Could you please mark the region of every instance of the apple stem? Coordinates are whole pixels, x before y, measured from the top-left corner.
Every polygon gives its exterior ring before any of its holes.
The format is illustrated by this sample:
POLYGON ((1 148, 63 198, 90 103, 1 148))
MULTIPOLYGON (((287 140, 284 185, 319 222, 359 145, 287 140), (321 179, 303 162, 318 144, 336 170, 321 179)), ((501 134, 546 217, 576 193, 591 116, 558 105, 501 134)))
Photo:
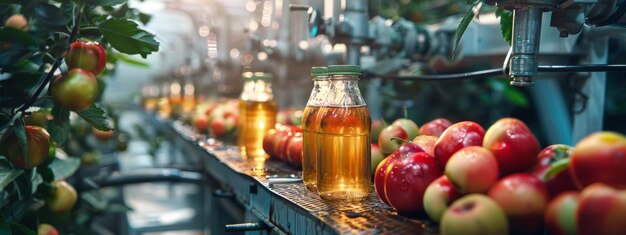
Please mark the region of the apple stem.
POLYGON ((391 137, 393 138, 389 138, 393 141, 396 141, 402 143, 402 144, 407 143, 412 143, 409 141, 401 138, 395 137, 391 137))
POLYGON ((408 119, 408 110, 407 106, 403 106, 403 114, 405 119, 408 119))

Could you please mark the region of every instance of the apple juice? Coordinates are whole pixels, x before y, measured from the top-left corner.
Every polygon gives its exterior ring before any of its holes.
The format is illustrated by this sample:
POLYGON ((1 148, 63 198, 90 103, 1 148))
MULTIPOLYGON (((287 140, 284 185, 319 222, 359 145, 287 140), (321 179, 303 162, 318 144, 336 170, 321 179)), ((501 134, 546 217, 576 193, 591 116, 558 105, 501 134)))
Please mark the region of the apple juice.
POLYGON ((327 75, 327 67, 311 67, 311 75, 313 82, 313 89, 303 113, 302 125, 303 135, 302 176, 306 188, 312 191, 316 189, 317 173, 317 159, 319 155, 318 152, 317 135, 319 124, 318 114, 322 105, 324 104, 328 96, 329 86, 329 79, 327 75))
POLYGON ((245 142, 245 135, 246 137, 245 132, 246 127, 243 125, 247 125, 246 118, 246 100, 240 99, 239 102, 238 108, 239 113, 237 129, 237 145, 240 147, 241 153, 244 157, 246 155, 245 142))
POLYGON ((303 181, 308 190, 313 190, 316 188, 317 174, 317 163, 318 153, 317 134, 319 123, 318 114, 320 110, 320 106, 313 106, 307 105, 304 110, 302 123, 303 139, 303 154, 302 173, 303 181))
POLYGON ((274 128, 276 124, 277 105, 274 101, 271 86, 271 74, 258 72, 256 73, 247 72, 242 75, 244 79, 244 86, 239 101, 239 109, 238 134, 237 143, 241 150, 242 156, 245 157, 263 160, 270 156, 263 151, 263 137, 267 131, 274 128))
POLYGON ((262 144, 263 138, 267 130, 274 128, 276 123, 277 106, 275 102, 270 100, 271 101, 241 101, 245 107, 243 112, 244 116, 240 121, 244 131, 239 134, 241 139, 241 145, 246 157, 257 158, 268 158, 269 156, 264 152, 262 144))
POLYGON ((369 194, 371 189, 370 154, 370 130, 371 120, 368 109, 364 104, 359 106, 337 107, 323 107, 319 114, 320 124, 317 134, 317 151, 319 151, 317 179, 317 187, 320 197, 324 199, 337 200, 361 200, 366 198, 369 194))

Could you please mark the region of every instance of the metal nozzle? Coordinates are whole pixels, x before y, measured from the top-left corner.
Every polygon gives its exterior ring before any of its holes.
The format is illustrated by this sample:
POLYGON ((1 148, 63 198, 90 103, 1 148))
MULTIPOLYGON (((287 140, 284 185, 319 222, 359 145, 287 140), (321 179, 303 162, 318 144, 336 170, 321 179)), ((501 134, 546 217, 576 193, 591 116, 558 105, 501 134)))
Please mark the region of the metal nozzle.
POLYGON ((531 77, 537 75, 538 65, 538 60, 537 56, 539 48, 541 27, 542 9, 538 8, 530 7, 528 8, 522 8, 514 9, 512 44, 513 51, 509 63, 509 74, 513 79, 510 85, 519 86, 531 86, 533 83, 531 77))

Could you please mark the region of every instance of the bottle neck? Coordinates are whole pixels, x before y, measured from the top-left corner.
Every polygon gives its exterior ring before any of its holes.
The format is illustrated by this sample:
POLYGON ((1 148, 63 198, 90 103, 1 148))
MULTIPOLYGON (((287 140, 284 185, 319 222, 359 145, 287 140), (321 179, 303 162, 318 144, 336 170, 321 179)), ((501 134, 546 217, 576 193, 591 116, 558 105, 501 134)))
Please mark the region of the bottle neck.
POLYGON ((330 87, 329 94, 326 100, 325 104, 326 106, 341 107, 362 106, 366 105, 359 88, 358 83, 358 76, 354 75, 336 75, 329 78, 330 87))
POLYGON ((329 81, 327 77, 322 77, 324 78, 319 78, 313 79, 314 83, 313 84, 313 89, 307 103, 307 106, 321 106, 328 95, 329 87, 329 81))
POLYGON ((260 102, 269 101, 273 100, 273 94, 271 84, 270 82, 263 80, 250 80, 245 82, 244 83, 244 87, 240 97, 241 100, 256 101, 260 102))

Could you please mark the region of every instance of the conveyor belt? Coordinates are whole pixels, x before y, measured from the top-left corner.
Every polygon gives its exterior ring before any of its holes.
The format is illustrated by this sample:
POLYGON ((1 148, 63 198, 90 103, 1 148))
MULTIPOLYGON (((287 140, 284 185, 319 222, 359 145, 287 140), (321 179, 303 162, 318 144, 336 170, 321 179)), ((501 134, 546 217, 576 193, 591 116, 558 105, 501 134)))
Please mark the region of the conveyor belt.
POLYGON ((322 200, 316 193, 308 191, 302 183, 278 184, 269 187, 267 175, 299 175, 300 171, 282 162, 269 160, 262 162, 242 158, 236 146, 228 145, 221 142, 196 133, 188 126, 176 121, 172 122, 157 120, 178 135, 183 141, 196 146, 196 153, 204 163, 209 174, 222 184, 231 189, 240 203, 252 214, 264 222, 277 233, 296 234, 438 234, 438 226, 424 219, 425 215, 418 215, 407 217, 398 215, 391 208, 380 201, 373 191, 365 201, 348 203, 322 200))

